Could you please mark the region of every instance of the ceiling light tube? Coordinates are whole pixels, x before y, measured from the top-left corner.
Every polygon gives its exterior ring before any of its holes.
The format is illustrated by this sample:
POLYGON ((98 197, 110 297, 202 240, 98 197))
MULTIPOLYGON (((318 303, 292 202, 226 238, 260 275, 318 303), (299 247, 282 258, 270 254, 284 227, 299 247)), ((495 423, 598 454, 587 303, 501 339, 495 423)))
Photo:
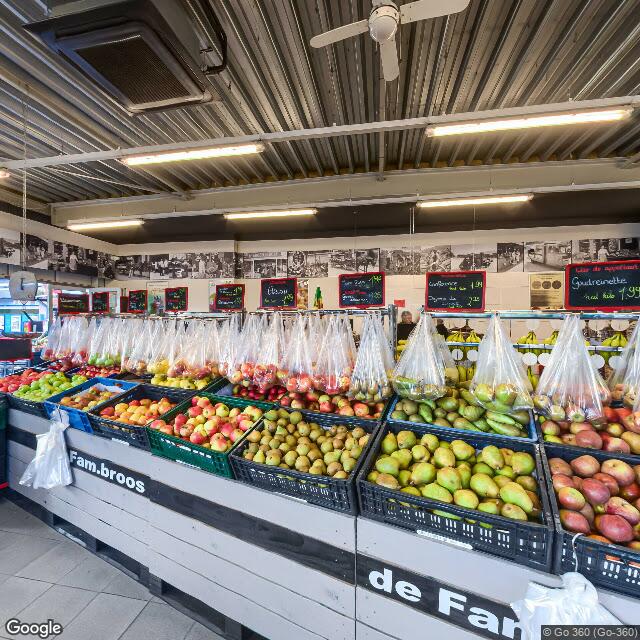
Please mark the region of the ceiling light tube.
POLYGON ((470 122, 463 122, 431 126, 427 128, 427 136, 434 137, 494 132, 566 125, 593 124, 618 121, 628 118, 633 111, 632 107, 616 108, 543 115, 538 115, 470 122))
POLYGON ((238 145, 186 150, 180 150, 151 154, 124 156, 119 160, 128 166, 137 166, 167 163, 208 159, 256 154, 264 151, 264 145, 260 144, 238 144, 238 145))
POLYGON ((109 229, 135 227, 143 225, 144 221, 140 219, 124 219, 122 220, 117 220, 98 222, 74 223, 70 223, 67 225, 67 229, 73 231, 81 231, 92 230, 109 229))
POLYGON ((6 179, 11 177, 11 176, 10 172, 5 169, 1 168, 0 169, 0 179, 6 179))
POLYGON ((318 209, 310 208, 306 209, 269 211, 261 211, 237 213, 231 213, 225 214, 225 218, 231 220, 236 220, 262 218, 290 217, 315 215, 318 209))
POLYGON ((527 202, 533 198, 533 194, 530 193, 526 194, 520 194, 470 197, 466 198, 454 198, 435 200, 429 200, 418 202, 417 206, 422 209, 432 208, 449 207, 477 206, 484 205, 495 205, 527 202))

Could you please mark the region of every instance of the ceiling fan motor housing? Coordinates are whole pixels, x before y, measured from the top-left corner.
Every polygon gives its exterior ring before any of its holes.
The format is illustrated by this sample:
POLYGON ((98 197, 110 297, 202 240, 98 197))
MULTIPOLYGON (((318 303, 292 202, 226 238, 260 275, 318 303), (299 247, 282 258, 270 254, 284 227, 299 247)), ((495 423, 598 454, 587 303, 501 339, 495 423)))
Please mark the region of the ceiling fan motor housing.
POLYGON ((392 39, 395 35, 399 22, 399 12, 395 4, 391 3, 380 6, 377 6, 372 12, 369 19, 369 29, 372 39, 379 43, 383 43, 392 39))

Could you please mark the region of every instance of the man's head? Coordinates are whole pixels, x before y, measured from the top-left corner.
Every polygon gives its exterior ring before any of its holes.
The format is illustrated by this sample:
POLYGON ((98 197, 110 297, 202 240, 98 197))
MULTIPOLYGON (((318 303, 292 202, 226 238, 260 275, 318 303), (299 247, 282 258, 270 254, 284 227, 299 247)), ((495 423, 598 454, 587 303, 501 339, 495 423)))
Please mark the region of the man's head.
POLYGON ((410 311, 404 311, 402 312, 401 317, 401 323, 408 324, 412 323, 413 321, 412 315, 410 311))

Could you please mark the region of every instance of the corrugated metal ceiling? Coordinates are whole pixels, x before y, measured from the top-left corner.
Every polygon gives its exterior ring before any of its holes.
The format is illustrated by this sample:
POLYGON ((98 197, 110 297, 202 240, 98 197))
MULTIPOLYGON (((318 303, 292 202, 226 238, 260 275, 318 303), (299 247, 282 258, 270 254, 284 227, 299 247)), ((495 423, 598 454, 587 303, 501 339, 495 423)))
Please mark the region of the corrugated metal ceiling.
MULTIPOLYGON (((227 70, 212 80, 222 102, 134 118, 23 30, 21 24, 45 18, 45 5, 39 0, 0 0, 0 158, 22 158, 23 99, 28 100, 28 154, 32 157, 189 140, 501 108, 515 106, 638 94, 640 86, 640 0, 473 0, 467 11, 450 17, 403 26, 399 40, 401 71, 398 81, 385 85, 379 81, 379 60, 371 39, 365 35, 319 51, 308 46, 310 37, 326 29, 367 17, 371 0, 210 0, 228 36, 230 63, 227 70)), ((377 134, 276 144, 257 157, 156 168, 151 171, 133 170, 114 161, 29 171, 29 196, 51 202, 193 189, 378 170, 381 153, 377 134)), ((629 155, 640 150, 640 120, 636 117, 622 125, 441 140, 428 139, 420 129, 386 134, 383 167, 390 169, 629 155)), ((19 175, 4 183, 19 193, 21 181, 19 175)))

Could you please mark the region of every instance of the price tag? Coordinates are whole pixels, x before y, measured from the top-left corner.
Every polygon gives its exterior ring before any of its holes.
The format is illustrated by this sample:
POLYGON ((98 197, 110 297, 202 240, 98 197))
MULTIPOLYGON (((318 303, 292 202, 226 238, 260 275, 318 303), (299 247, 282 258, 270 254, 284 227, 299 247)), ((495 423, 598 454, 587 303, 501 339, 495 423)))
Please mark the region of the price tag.
POLYGON ((609 366, 616 370, 620 368, 623 364, 623 360, 621 356, 617 355, 614 355, 609 358, 609 366))
POLYGON ((467 352, 467 359, 473 362, 476 362, 478 358, 478 351, 475 349, 471 349, 467 352))
POLYGON ((546 367, 551 357, 551 354, 547 352, 542 352, 544 353, 539 354, 537 359, 538 359, 539 364, 546 367))
POLYGON ((534 353, 528 352, 522 354, 522 360, 525 365, 529 367, 534 365, 537 364, 538 359, 536 355, 534 353))
POLYGON ((452 350, 452 356, 455 361, 459 361, 463 359, 464 355, 462 350, 458 348, 456 348, 452 350))
POLYGON ((601 368, 605 365, 605 361, 604 359, 600 354, 596 353, 597 354, 591 355, 591 360, 597 370, 601 368))
POLYGON ((612 320, 611 323, 612 328, 616 331, 622 331, 626 330, 629 326, 629 321, 627 320, 619 320, 615 319, 617 320, 612 320))

